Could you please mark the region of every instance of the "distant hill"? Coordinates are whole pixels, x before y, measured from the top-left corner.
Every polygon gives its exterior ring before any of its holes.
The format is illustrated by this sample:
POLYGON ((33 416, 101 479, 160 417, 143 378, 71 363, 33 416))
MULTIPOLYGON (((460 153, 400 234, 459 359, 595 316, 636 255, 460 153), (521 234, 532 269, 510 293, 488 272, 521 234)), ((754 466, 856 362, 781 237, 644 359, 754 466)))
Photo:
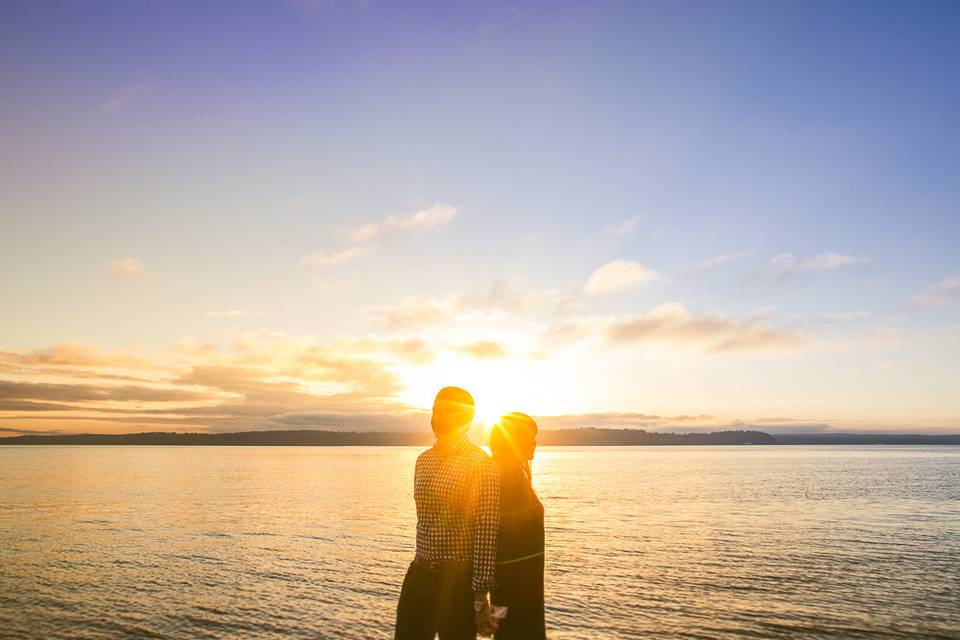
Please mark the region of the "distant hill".
POLYGON ((647 446, 682 445, 716 445, 777 444, 776 440, 769 434, 759 431, 723 431, 707 433, 687 433, 683 434, 650 432, 643 430, 627 429, 578 428, 574 429, 542 430, 538 434, 538 442, 543 445, 606 446, 643 445, 647 446))
MULTIPOLYGON (((538 444, 546 446, 656 446, 701 445, 960 445, 960 435, 824 433, 771 435, 761 431, 722 431, 707 433, 664 433, 633 429, 576 428, 572 429, 541 430, 538 435, 538 444)), ((428 446, 434 439, 430 432, 350 432, 318 430, 280 430, 225 433, 179 433, 155 432, 123 434, 29 435, 0 438, 0 445, 173 445, 196 446, 428 446)))
POLYGON ((223 433, 183 433, 155 432, 124 434, 29 435, 0 438, 0 444, 47 445, 171 445, 206 446, 368 446, 426 445, 433 441, 432 433, 386 432, 349 432, 314 430, 278 430, 223 433))
POLYGON ((960 434, 946 434, 942 435, 922 434, 895 434, 835 433, 812 433, 808 434, 776 434, 776 439, 779 443, 789 445, 936 445, 960 445, 960 434))
MULTIPOLYGON (((369 446, 428 445, 434 440, 430 432, 346 432, 315 430, 282 430, 227 433, 169 433, 163 432, 124 434, 25 435, 0 438, 0 444, 7 445, 154 445, 247 446, 369 446)), ((595 445, 615 446, 639 445, 777 444, 770 435, 759 431, 730 431, 688 434, 655 433, 642 430, 584 428, 580 429, 543 430, 537 435, 540 445, 580 446, 595 445)))

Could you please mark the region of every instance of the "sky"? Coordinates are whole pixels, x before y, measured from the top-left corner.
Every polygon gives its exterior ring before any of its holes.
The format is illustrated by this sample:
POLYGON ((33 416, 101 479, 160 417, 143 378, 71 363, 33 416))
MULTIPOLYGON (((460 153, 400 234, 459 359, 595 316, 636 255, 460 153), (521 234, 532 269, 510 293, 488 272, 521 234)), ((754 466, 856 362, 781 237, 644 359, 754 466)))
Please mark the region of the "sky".
POLYGON ((483 422, 509 411, 529 412, 545 427, 597 426, 676 431, 757 427, 773 432, 837 431, 960 433, 960 5, 954 2, 551 2, 269 0, 226 2, 0 2, 0 435, 35 433, 298 429, 425 430, 433 394, 447 384, 471 390, 483 422))

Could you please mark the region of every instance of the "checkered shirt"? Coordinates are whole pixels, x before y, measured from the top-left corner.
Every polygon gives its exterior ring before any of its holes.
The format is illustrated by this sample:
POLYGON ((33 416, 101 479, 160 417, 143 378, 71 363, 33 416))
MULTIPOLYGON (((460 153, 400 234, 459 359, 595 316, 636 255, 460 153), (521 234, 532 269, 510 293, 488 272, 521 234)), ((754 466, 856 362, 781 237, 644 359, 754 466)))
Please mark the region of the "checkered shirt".
POLYGON ((417 516, 416 556, 426 560, 445 561, 472 561, 472 586, 475 591, 485 591, 493 588, 499 518, 500 484, 498 471, 489 456, 464 435, 440 450, 435 446, 422 453, 416 461, 414 488, 417 516))

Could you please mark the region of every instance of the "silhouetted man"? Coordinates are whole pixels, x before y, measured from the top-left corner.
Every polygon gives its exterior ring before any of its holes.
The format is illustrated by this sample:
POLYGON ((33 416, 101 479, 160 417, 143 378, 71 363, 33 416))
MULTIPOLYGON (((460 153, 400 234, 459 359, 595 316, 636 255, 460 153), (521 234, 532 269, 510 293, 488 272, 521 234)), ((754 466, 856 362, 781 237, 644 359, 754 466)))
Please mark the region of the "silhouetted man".
POLYGON ((469 393, 457 387, 445 387, 436 395, 431 422, 436 439, 435 444, 418 457, 415 470, 414 491, 417 512, 416 555, 406 574, 397 610, 395 640, 432 640, 437 632, 441 640, 474 639, 477 632, 489 634, 493 629, 488 593, 493 585, 499 517, 499 474, 487 454, 467 439, 467 432, 474 418, 474 401, 469 393))

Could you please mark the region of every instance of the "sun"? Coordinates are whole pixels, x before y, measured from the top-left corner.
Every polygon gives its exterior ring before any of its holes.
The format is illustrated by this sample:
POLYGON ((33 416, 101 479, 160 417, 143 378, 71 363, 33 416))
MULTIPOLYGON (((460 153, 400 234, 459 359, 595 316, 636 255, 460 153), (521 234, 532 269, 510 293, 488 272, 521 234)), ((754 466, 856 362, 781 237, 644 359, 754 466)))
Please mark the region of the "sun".
POLYGON ((516 359, 502 359, 480 362, 450 356, 438 358, 428 366, 411 368, 402 372, 405 391, 399 399, 410 405, 427 409, 432 406, 434 396, 441 387, 450 385, 464 388, 473 396, 475 403, 475 423, 487 428, 505 414, 517 411, 534 415, 552 415, 559 407, 557 401, 563 398, 563 392, 550 384, 552 373, 548 368, 534 366, 528 361, 516 359))
POLYGON ((478 389, 474 396, 476 404, 475 413, 475 422, 487 427, 491 425, 504 415, 515 410, 506 397, 499 397, 494 393, 485 393, 483 389, 478 389))

